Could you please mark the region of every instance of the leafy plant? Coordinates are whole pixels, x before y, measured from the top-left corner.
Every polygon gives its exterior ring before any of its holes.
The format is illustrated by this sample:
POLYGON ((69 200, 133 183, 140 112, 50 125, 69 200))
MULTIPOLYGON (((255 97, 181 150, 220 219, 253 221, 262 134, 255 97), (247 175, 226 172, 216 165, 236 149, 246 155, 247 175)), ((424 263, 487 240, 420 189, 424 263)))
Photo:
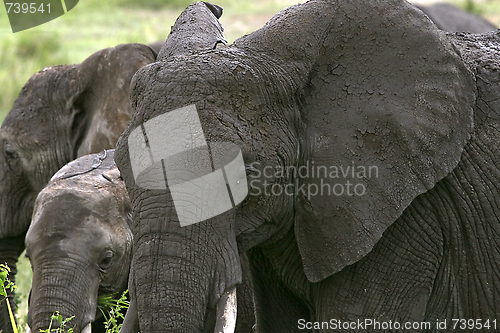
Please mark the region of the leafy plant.
POLYGON ((3 296, 6 302, 12 327, 14 333, 18 333, 17 327, 13 312, 9 300, 8 302, 8 297, 7 290, 13 291, 17 288, 14 283, 8 279, 8 274, 10 273, 10 269, 7 264, 0 264, 0 296, 3 296))
POLYGON ((129 306, 129 302, 127 296, 128 290, 125 290, 119 299, 115 299, 113 295, 99 296, 98 299, 98 307, 105 319, 104 325, 106 333, 118 333, 122 325, 124 319, 124 315, 129 306))
POLYGON ((73 333, 73 328, 68 328, 70 329, 66 330, 66 326, 74 317, 74 316, 64 319, 57 310, 57 312, 51 316, 51 320, 48 328, 44 330, 40 330, 41 333, 73 333), (57 321, 59 323, 59 327, 55 328, 52 328, 53 321, 57 321))

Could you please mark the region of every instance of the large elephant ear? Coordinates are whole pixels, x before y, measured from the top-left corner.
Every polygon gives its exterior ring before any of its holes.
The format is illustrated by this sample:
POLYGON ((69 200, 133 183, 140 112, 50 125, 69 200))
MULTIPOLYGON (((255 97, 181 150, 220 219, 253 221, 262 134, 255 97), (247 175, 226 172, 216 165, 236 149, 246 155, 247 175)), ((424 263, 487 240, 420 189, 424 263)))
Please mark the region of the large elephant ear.
MULTIPOLYGON (((145 65, 155 61, 155 52, 145 44, 125 44, 101 50, 93 54, 80 64, 71 66, 63 65, 48 67, 36 73, 28 80, 2 124, 2 128, 23 142, 37 142, 37 151, 43 147, 49 150, 51 156, 61 155, 67 161, 92 153, 115 147, 117 140, 128 124, 134 112, 129 96, 131 79, 137 70, 145 65), (57 137, 57 146, 64 151, 55 154, 54 137, 57 137)), ((49 177, 59 168, 49 171, 49 177)))
POLYGON ((253 36, 237 42, 263 51, 290 64, 297 59, 296 68, 308 70, 301 100, 301 114, 307 129, 306 139, 302 149, 302 168, 298 170, 299 184, 296 208, 295 232, 306 275, 311 282, 317 282, 337 272, 366 255, 382 236, 384 230, 396 220, 416 196, 427 191, 456 167, 473 127, 473 106, 475 99, 475 87, 473 78, 443 33, 436 28, 425 15, 404 1, 355 0, 351 1, 313 1, 289 9, 277 16, 253 36))
MULTIPOLYGON (((93 54, 82 63, 79 68, 79 77, 81 82, 79 94, 75 94, 74 100, 79 106, 80 114, 76 115, 74 123, 71 127, 73 132, 79 127, 83 127, 84 137, 77 145, 77 156, 81 156, 102 151, 104 149, 114 148, 119 137, 128 125, 134 112, 129 96, 131 79, 138 69, 156 60, 156 54, 150 47, 140 44, 122 44, 115 47, 104 49, 93 54)), ((69 135, 75 139, 78 133, 73 133, 69 135)))

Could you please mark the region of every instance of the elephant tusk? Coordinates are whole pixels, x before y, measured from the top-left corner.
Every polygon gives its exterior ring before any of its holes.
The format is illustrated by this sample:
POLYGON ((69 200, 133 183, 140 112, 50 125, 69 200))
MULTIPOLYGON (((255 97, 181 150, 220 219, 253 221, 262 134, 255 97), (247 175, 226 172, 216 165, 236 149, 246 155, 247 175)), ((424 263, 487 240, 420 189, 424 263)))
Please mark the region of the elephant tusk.
POLYGON ((236 287, 233 287, 221 297, 217 304, 217 308, 216 312, 217 318, 214 333, 234 333, 236 325, 237 307, 236 291, 236 287))
POLYGON ((92 333, 91 324, 92 323, 88 323, 83 329, 81 332, 82 333, 92 333))
POLYGON ((26 333, 31 333, 31 329, 28 325, 26 333))

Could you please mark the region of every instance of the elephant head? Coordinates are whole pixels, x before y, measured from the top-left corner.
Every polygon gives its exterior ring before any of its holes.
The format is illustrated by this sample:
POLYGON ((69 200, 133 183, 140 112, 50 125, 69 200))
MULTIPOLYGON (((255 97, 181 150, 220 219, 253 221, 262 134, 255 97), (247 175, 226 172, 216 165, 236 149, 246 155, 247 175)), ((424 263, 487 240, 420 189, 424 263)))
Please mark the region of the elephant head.
MULTIPOLYGON (((55 172, 64 165, 77 157, 114 147, 119 136, 128 124, 134 111, 130 104, 129 95, 130 79, 139 68, 154 61, 156 53, 146 46, 139 44, 124 44, 96 52, 80 64, 48 67, 33 75, 26 83, 0 128, 0 262, 7 262, 15 275, 17 259, 24 248, 24 236, 29 226, 36 196, 44 187, 55 172)), ((6 332, 10 331, 6 307, 0 306, 0 328, 6 332)))
POLYGON ((130 228, 131 216, 131 207, 124 183, 114 162, 114 150, 105 151, 101 153, 84 156, 68 164, 58 171, 38 196, 35 205, 32 223, 26 235, 26 255, 30 260, 33 271, 32 289, 30 295, 28 318, 28 324, 33 333, 49 327, 51 315, 57 311, 65 318, 74 317, 68 325, 74 328, 74 332, 90 332, 90 326, 96 317, 98 295, 119 295, 126 289, 131 257, 132 237, 130 228))
MULTIPOLYGON (((277 260, 267 265, 283 286, 294 283, 310 287, 294 290, 294 297, 286 298, 283 291, 272 296, 297 304, 303 298, 302 314, 315 318, 318 305, 312 296, 313 288, 369 254, 387 229, 396 221, 415 198, 431 189, 457 166, 472 132, 476 89, 474 77, 444 32, 440 31, 422 12, 404 1, 329 1, 314 0, 281 11, 262 28, 235 41, 233 45, 216 47, 212 41, 219 39, 220 31, 179 28, 184 25, 217 26, 216 19, 201 2, 186 9, 192 19, 178 19, 156 62, 140 69, 131 81, 132 102, 137 111, 117 145, 115 159, 127 186, 133 209, 134 250, 130 283, 132 305, 127 313, 126 328, 135 328, 138 321, 140 331, 209 332, 214 330, 216 310, 240 281, 241 275, 237 253, 279 243, 271 252, 277 260), (187 31, 200 31, 190 44, 183 42, 192 36, 183 34, 187 31), (299 276, 288 281, 290 271, 299 276)), ((258 325, 270 324, 264 319, 257 317, 258 325)), ((296 320, 288 331, 297 329, 296 320)))

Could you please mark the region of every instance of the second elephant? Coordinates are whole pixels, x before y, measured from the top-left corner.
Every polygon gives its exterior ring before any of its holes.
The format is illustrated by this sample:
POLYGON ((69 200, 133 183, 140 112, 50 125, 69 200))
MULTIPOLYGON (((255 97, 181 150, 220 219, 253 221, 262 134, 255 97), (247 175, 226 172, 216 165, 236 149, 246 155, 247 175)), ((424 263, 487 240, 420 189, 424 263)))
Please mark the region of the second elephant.
MULTIPOLYGON (((131 208, 125 185, 114 162, 114 150, 108 150, 101 153, 81 157, 67 164, 54 175, 46 187, 40 192, 35 203, 32 222, 26 236, 26 255, 30 260, 33 271, 33 278, 29 304, 28 324, 32 332, 38 332, 49 327, 51 315, 57 311, 65 318, 74 317, 66 326, 73 328, 73 333, 89 332, 92 324, 92 332, 104 332, 98 307, 98 296, 118 296, 127 289, 130 262, 132 253, 131 208)), ((250 333, 255 322, 253 311, 253 294, 247 258, 243 255, 242 262, 246 263, 245 276, 242 285, 238 287, 238 296, 239 307, 236 333, 250 333)), ((52 323, 52 328, 56 328, 58 323, 52 323)))
MULTIPOLYGON (((114 162, 114 150, 105 151, 99 154, 87 155, 69 163, 54 175, 46 187, 40 192, 35 203, 32 222, 26 236, 26 255, 29 259, 33 270, 32 286, 30 295, 27 321, 32 333, 49 327, 51 316, 57 311, 65 318, 74 317, 65 328, 73 327, 75 333, 90 332, 90 326, 100 314, 97 307, 98 296, 118 296, 127 289, 127 284, 132 251, 131 214, 131 207, 124 183, 114 162)), ((93 327, 93 332, 104 332, 104 327, 93 327)), ((53 328, 57 327, 57 323, 52 323, 53 328)))
MULTIPOLYGON (((30 223, 34 201, 49 180, 62 166, 78 157, 114 147, 118 138, 129 122, 134 111, 130 104, 129 95, 129 86, 131 78, 138 69, 156 60, 156 53, 146 45, 136 44, 124 44, 98 51, 78 65, 62 65, 45 68, 32 76, 22 89, 11 110, 4 120, 0 129, 0 262, 8 264, 15 276, 17 259, 24 249, 24 239, 30 223)), ((5 302, 0 302, 0 329, 5 333, 12 332, 5 302)), ((13 297, 9 298, 14 307, 13 297)))
POLYGON ((437 3, 427 6, 416 6, 420 9, 435 23, 437 27, 445 31, 452 32, 483 33, 496 30, 498 28, 485 19, 477 15, 465 11, 449 3, 437 3))

